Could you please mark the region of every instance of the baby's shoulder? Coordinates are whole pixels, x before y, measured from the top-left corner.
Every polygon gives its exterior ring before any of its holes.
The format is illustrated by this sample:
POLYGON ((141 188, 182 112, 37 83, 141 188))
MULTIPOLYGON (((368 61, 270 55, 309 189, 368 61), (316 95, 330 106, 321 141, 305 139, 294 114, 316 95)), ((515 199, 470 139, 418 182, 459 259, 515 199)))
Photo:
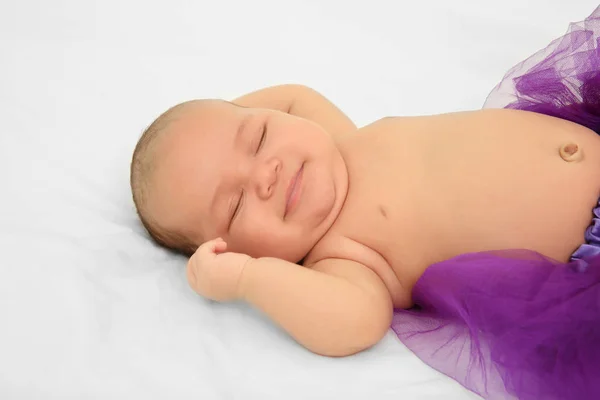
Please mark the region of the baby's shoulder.
POLYGON ((337 253, 334 250, 336 241, 339 242, 339 235, 332 235, 331 233, 327 233, 326 235, 319 240, 303 260, 303 266, 310 267, 320 261, 328 258, 332 258, 331 254, 337 253))
POLYGON ((309 267, 320 261, 327 259, 346 259, 370 266, 373 262, 373 257, 377 252, 365 245, 336 232, 329 232, 317 243, 305 258, 303 265, 309 267))
POLYGON ((393 268, 381 254, 368 246, 350 238, 342 235, 332 235, 321 240, 313 249, 305 259, 304 266, 310 268, 321 261, 336 259, 347 260, 360 264, 374 272, 384 284, 388 291, 395 307, 399 307, 406 308, 412 305, 410 290, 406 289, 397 277, 393 268))

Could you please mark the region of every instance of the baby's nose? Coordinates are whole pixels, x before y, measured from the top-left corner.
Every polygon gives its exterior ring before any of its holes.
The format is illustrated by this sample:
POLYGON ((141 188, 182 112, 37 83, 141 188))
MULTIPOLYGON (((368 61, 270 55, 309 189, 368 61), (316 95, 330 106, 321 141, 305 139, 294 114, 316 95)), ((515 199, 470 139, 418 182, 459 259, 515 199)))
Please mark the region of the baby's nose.
POLYGON ((262 198, 268 198, 273 194, 274 188, 278 180, 280 169, 281 171, 281 162, 276 158, 271 158, 257 166, 255 177, 256 181, 258 195, 262 198))

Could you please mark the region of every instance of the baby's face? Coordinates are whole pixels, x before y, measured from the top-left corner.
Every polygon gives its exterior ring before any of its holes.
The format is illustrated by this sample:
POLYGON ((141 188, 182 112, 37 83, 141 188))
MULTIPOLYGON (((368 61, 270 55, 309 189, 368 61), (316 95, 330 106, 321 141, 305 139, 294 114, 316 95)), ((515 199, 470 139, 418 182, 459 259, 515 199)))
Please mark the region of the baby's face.
POLYGON ((342 157, 329 134, 313 122, 274 110, 242 108, 226 102, 216 100, 193 103, 183 110, 157 144, 157 166, 151 186, 151 197, 148 204, 150 213, 160 226, 189 236, 198 245, 203 241, 221 236, 228 244, 228 250, 248 254, 254 257, 276 257, 295 262, 303 258, 332 225, 342 207, 348 188, 347 171, 342 157))

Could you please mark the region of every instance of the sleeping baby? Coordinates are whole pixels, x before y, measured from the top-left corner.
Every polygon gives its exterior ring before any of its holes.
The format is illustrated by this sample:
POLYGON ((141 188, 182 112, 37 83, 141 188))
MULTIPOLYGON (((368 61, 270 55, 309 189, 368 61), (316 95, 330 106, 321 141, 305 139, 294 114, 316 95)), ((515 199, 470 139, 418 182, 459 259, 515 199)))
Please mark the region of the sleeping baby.
POLYGON ((305 348, 324 356, 347 356, 374 346, 392 326, 400 338, 428 363, 486 397, 493 398, 493 389, 473 380, 483 369, 490 380, 499 375, 503 392, 522 398, 539 398, 547 392, 559 398, 579 398, 598 389, 598 383, 585 381, 585 371, 599 372, 599 327, 600 248, 594 237, 594 211, 600 195, 600 137, 590 124, 564 113, 583 104, 586 115, 600 115, 600 78, 588 75, 577 90, 595 85, 595 111, 588 108, 593 101, 566 104, 534 99, 504 108, 426 116, 384 118, 359 129, 333 104, 313 89, 300 85, 283 85, 262 89, 233 100, 193 100, 175 106, 158 117, 143 134, 134 152, 131 174, 133 196, 141 221, 157 243, 191 256, 187 266, 188 283, 199 295, 218 301, 243 300, 261 310, 305 348), (465 379, 460 358, 437 361, 426 352, 446 347, 469 334, 470 360, 481 361, 478 371, 465 379), (416 340, 454 327, 443 339, 416 340), (527 385, 515 378, 525 373, 527 385), (586 310, 582 318, 574 308, 586 310), (575 383, 586 392, 572 389, 575 383))

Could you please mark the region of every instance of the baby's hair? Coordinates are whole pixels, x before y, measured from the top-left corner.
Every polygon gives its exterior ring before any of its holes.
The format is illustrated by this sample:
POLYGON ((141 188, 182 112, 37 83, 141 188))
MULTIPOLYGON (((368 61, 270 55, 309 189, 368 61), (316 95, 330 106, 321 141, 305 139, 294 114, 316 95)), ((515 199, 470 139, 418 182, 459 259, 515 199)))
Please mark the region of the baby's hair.
POLYGON ((143 225, 155 242, 176 252, 188 255, 193 254, 198 246, 182 233, 170 231, 160 226, 149 213, 147 205, 149 195, 152 189, 150 184, 157 162, 156 145, 159 137, 167 132, 169 127, 177 118, 182 110, 188 105, 197 101, 193 100, 179 104, 169 109, 155 119, 149 127, 144 131, 137 144, 133 153, 130 172, 130 182, 133 199, 138 215, 143 225))
POLYGON ((237 107, 247 108, 241 105, 224 100, 216 99, 206 99, 202 100, 193 100, 178 104, 170 108, 153 121, 151 125, 144 131, 135 148, 132 158, 130 176, 130 182, 133 199, 139 218, 153 240, 158 244, 179 253, 189 256, 195 252, 199 244, 194 242, 182 232, 171 231, 160 226, 150 214, 147 205, 151 190, 157 188, 152 188, 150 183, 157 163, 156 144, 160 136, 168 133, 168 128, 188 105, 214 101, 221 101, 237 107))

